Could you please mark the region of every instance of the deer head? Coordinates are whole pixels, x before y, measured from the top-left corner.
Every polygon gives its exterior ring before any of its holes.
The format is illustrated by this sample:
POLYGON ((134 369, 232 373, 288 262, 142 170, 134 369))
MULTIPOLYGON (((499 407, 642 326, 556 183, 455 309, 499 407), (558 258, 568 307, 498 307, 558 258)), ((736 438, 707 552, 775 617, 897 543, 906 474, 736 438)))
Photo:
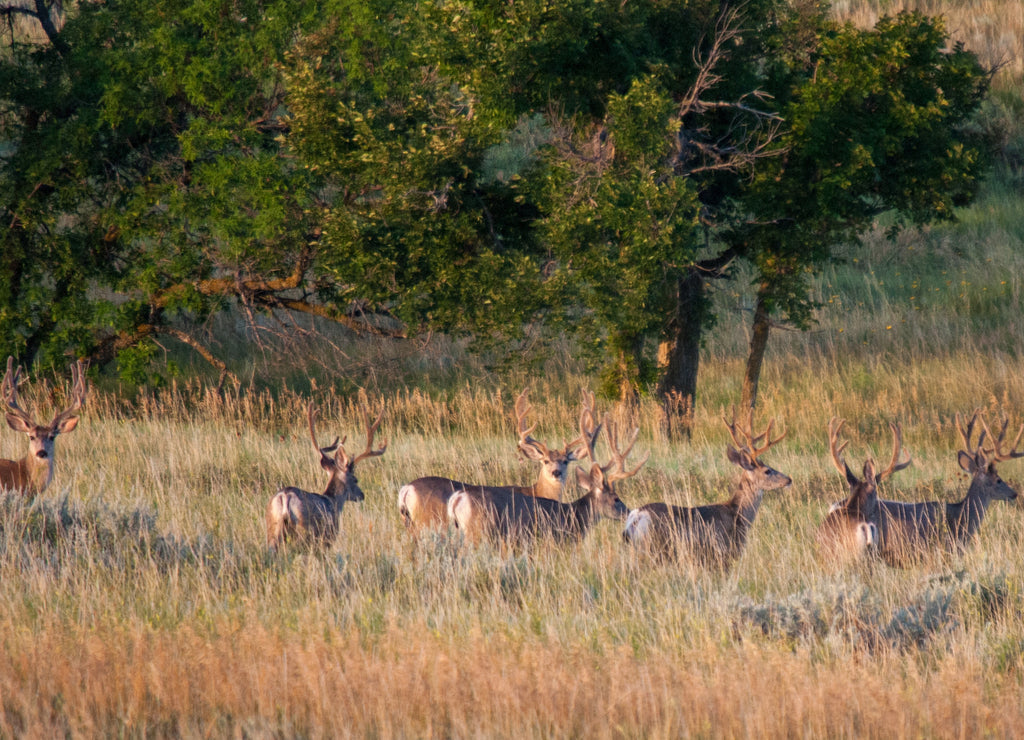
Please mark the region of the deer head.
POLYGON ((819 529, 817 538, 819 547, 833 555, 844 557, 855 556, 874 550, 879 546, 877 485, 894 473, 907 467, 911 462, 909 454, 905 460, 900 459, 903 451, 901 426, 891 421, 890 426, 893 436, 893 451, 891 461, 884 471, 877 472, 872 458, 865 459, 860 479, 855 475, 845 461, 843 453, 850 442, 840 442, 840 433, 846 421, 834 416, 828 426, 830 456, 835 467, 845 478, 850 488, 850 496, 842 502, 832 507, 819 529))
POLYGON ((367 442, 365 450, 354 457, 349 456, 344 447, 345 438, 336 438, 330 446, 320 447, 316 437, 315 426, 317 411, 315 404, 311 401, 308 406, 308 416, 310 433, 314 448, 320 456, 320 466, 331 475, 324 495, 336 497, 344 501, 362 501, 365 497, 359 486, 354 471, 356 463, 364 459, 383 455, 387 448, 387 440, 379 449, 373 450, 374 437, 383 415, 383 408, 375 421, 371 425, 366 407, 361 408, 361 412, 367 432, 367 442))
POLYGON ((549 448, 546 444, 535 439, 531 435, 537 424, 528 427, 526 417, 532 409, 528 400, 529 387, 524 389, 515 402, 515 412, 519 436, 518 449, 528 458, 542 464, 541 478, 550 486, 560 487, 564 485, 568 468, 572 462, 580 459, 578 449, 584 441, 579 437, 568 442, 561 448, 549 448))
POLYGON ((878 472, 872 459, 868 458, 864 461, 862 477, 858 478, 851 470, 843 458, 843 454, 850 441, 839 442, 839 435, 846 421, 834 416, 829 423, 829 445, 831 458, 836 468, 846 479, 850 487, 850 496, 847 500, 847 508, 858 511, 868 518, 873 520, 877 503, 877 486, 893 474, 908 467, 912 461, 908 454, 905 460, 900 459, 904 451, 902 443, 902 431, 900 425, 894 422, 889 423, 893 438, 893 448, 891 460, 886 469, 878 472))
POLYGON ((1018 458, 1024 456, 1024 452, 1017 450, 1024 434, 1024 424, 1019 430, 1012 446, 1009 450, 1004 450, 1003 445, 1008 425, 1008 419, 1004 421, 998 437, 993 436, 984 419, 979 417, 980 410, 976 409, 965 426, 964 421, 960 414, 956 413, 956 426, 965 446, 958 453, 958 463, 963 470, 972 476, 971 488, 975 489, 975 493, 988 500, 1013 500, 1017 498, 1018 493, 1000 477, 996 469, 996 463, 1018 458), (983 430, 980 434, 976 443, 971 442, 976 421, 980 421, 983 430), (985 448, 984 443, 986 436, 992 441, 992 446, 985 448))
POLYGON ((602 424, 594 425, 593 394, 584 393, 584 405, 580 419, 580 435, 585 447, 585 456, 592 460, 589 473, 577 468, 577 482, 593 499, 596 509, 601 516, 613 519, 624 519, 628 513, 628 509, 615 492, 615 482, 635 476, 646 462, 650 455, 649 451, 632 470, 626 468, 626 459, 634 447, 639 431, 639 427, 635 428, 625 449, 620 451, 617 426, 606 418, 604 424, 607 428, 612 459, 605 466, 597 462, 594 447, 601 428, 602 424))
POLYGON ((84 372, 86 366, 79 360, 71 368, 73 381, 71 405, 57 413, 49 424, 38 424, 32 416, 19 406, 17 394, 21 371, 20 367, 14 368, 14 357, 8 357, 6 371, 0 389, 5 407, 5 415, 7 423, 11 429, 29 435, 29 458, 38 464, 47 463, 53 460, 55 440, 58 435, 74 430, 78 422, 77 412, 83 407, 87 391, 84 372))
POLYGON ((744 471, 743 475, 753 488, 763 491, 786 487, 792 483, 792 478, 770 467, 759 460, 759 456, 786 437, 786 431, 773 439, 771 435, 775 419, 770 420, 765 430, 759 434, 753 432, 753 419, 754 409, 751 407, 745 427, 737 423, 735 406, 731 422, 723 416, 723 421, 730 433, 733 443, 727 447, 727 456, 730 461, 738 466, 744 471))

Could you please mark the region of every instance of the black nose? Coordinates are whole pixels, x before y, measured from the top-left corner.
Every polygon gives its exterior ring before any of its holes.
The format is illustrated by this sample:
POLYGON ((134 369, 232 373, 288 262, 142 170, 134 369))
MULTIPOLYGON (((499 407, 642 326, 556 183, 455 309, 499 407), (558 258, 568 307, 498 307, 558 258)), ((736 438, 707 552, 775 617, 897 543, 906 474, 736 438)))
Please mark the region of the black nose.
POLYGON ((36 453, 37 457, 41 459, 46 459, 47 457, 47 453, 45 450, 41 450, 36 453))

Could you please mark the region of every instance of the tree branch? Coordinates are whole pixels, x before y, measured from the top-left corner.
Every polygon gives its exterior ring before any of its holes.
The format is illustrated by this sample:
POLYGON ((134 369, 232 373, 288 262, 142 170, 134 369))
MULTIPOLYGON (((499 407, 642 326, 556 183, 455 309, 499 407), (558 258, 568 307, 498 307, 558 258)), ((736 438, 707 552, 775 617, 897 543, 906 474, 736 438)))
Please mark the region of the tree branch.
POLYGON ((203 345, 197 340, 186 332, 170 327, 161 327, 155 331, 172 337, 189 346, 208 362, 220 370, 220 376, 217 387, 219 391, 222 386, 225 378, 230 378, 237 386, 240 380, 234 373, 228 370, 226 363, 216 357, 203 345))

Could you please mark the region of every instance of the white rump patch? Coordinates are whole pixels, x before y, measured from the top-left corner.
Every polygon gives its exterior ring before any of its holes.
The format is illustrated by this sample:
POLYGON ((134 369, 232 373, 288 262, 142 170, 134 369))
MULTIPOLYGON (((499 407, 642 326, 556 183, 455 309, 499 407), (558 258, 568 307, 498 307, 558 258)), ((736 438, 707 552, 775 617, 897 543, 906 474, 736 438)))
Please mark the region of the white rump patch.
POLYGON ((652 526, 652 518, 649 512, 638 509, 634 509, 628 513, 623 533, 624 538, 635 543, 646 541, 649 537, 652 526))
POLYGON ((446 508, 449 521, 455 523, 458 528, 464 529, 467 522, 471 514, 471 499, 465 490, 458 490, 449 497, 446 508))
POLYGON ((398 506, 400 511, 404 510, 407 511, 407 498, 414 490, 411 485, 408 484, 401 487, 398 492, 398 506))
POLYGON ((857 546, 862 549, 867 549, 878 545, 878 537, 876 525, 872 523, 865 523, 863 522, 858 525, 856 534, 857 546))

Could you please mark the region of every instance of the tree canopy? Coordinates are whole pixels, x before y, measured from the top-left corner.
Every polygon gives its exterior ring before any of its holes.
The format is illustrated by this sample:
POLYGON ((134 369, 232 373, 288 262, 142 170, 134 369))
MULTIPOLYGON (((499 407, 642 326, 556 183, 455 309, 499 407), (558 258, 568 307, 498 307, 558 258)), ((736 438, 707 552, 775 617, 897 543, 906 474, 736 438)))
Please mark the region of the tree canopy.
MULTIPOLYGON (((760 326, 777 314, 804 327, 813 316, 807 278, 882 211, 893 210, 898 224, 946 218, 972 197, 986 157, 964 126, 987 91, 988 74, 970 53, 949 41, 941 20, 907 13, 864 31, 829 21, 822 7, 779 0, 611 3, 600 0, 417 3, 410 0, 192 0, 38 2, 0 6, 8 25, 0 75, 0 350, 29 362, 52 363, 66 353, 117 362, 124 373, 146 362, 154 335, 169 334, 224 367, 202 340, 203 321, 230 306, 249 315, 273 310, 313 313, 362 331, 405 337, 428 329, 512 337, 533 321, 574 327, 606 352, 608 385, 626 396, 650 385, 693 402, 701 337, 713 321, 705 287, 740 259, 755 266, 760 326)), ((748 381, 759 373, 758 347, 752 347, 748 381)))

